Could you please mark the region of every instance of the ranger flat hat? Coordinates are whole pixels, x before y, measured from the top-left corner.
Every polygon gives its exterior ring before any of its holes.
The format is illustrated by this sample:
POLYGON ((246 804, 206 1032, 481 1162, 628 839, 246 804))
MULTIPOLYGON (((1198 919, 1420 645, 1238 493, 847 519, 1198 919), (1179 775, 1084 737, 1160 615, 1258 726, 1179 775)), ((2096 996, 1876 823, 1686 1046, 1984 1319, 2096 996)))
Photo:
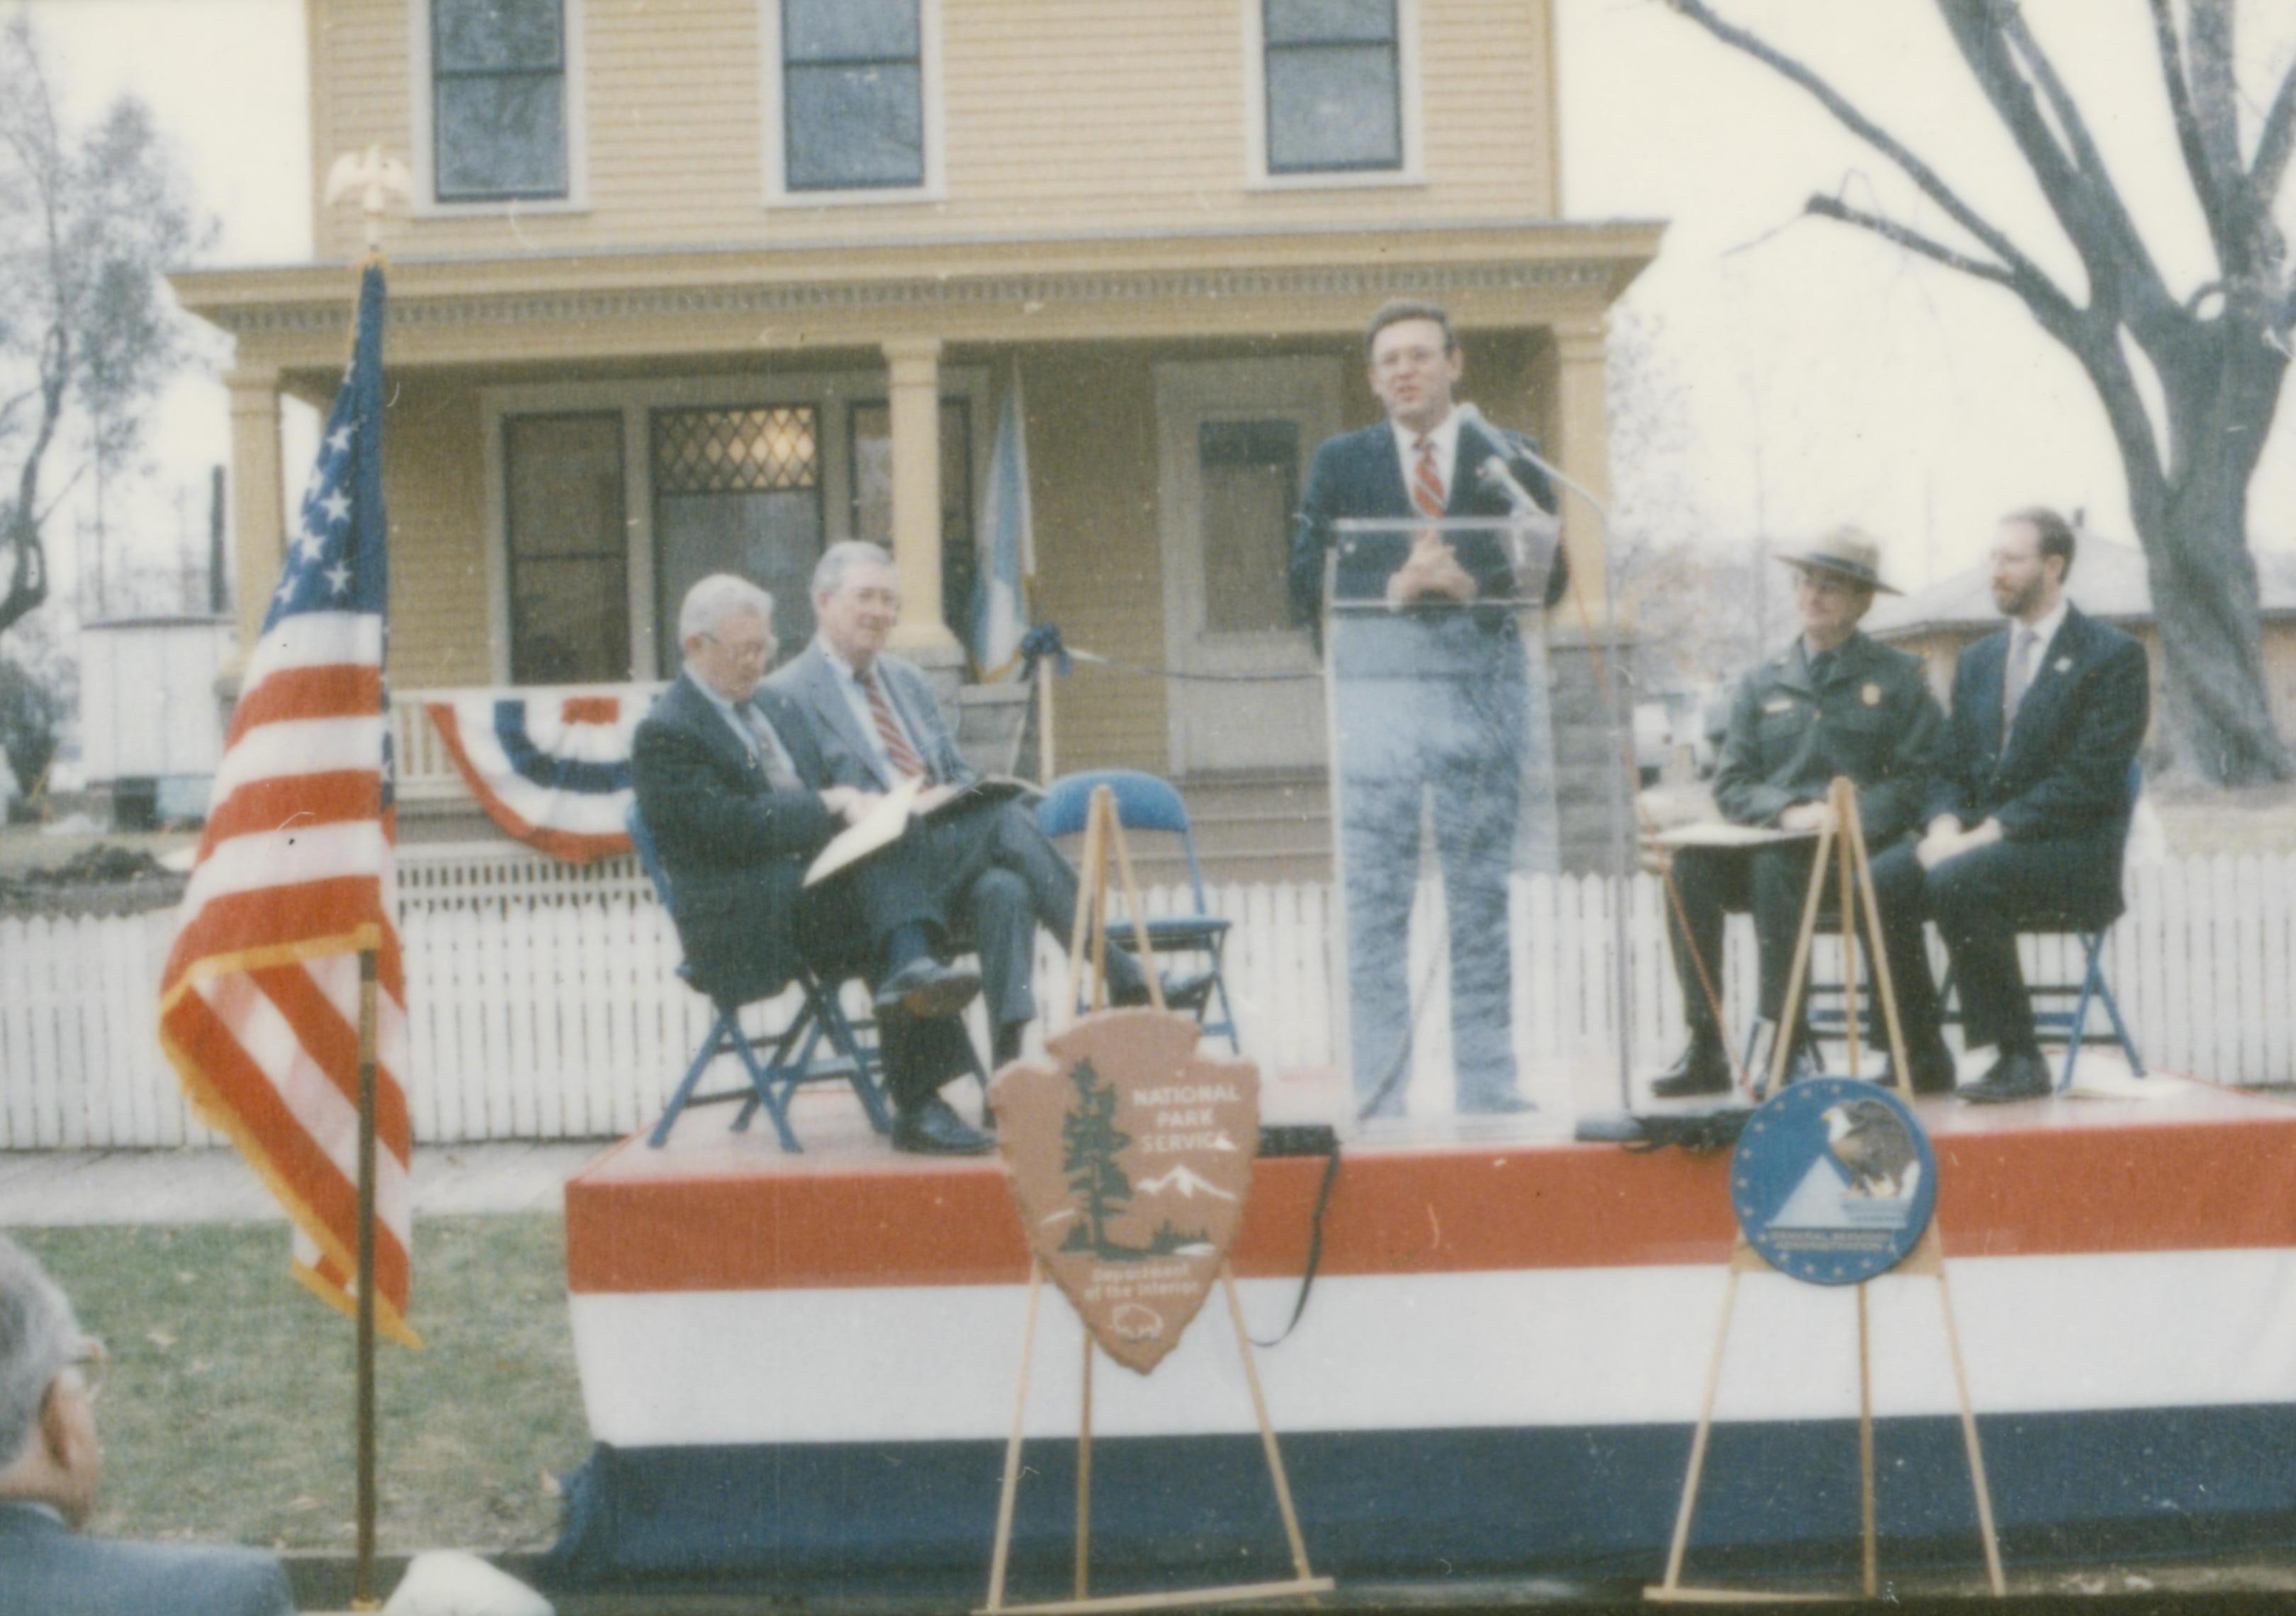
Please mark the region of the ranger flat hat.
POLYGON ((1874 538, 1852 525, 1836 528, 1811 544, 1802 553, 1777 554, 1773 558, 1785 564, 1806 570, 1829 572, 1882 593, 1895 595, 1903 593, 1882 580, 1878 572, 1879 546, 1874 538))

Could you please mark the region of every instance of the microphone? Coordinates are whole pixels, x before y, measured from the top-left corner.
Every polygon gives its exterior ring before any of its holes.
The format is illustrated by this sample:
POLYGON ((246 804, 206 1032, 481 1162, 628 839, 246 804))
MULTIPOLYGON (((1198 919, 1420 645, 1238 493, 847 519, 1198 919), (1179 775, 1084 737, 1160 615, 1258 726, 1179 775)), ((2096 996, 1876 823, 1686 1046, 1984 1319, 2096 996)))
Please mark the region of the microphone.
POLYGON ((1508 434, 1486 420, 1475 404, 1464 401, 1455 406, 1464 425, 1472 429, 1492 452, 1478 466, 1479 480, 1505 496, 1514 515, 1545 522, 1553 519, 1513 474, 1507 462, 1519 451, 1508 434))

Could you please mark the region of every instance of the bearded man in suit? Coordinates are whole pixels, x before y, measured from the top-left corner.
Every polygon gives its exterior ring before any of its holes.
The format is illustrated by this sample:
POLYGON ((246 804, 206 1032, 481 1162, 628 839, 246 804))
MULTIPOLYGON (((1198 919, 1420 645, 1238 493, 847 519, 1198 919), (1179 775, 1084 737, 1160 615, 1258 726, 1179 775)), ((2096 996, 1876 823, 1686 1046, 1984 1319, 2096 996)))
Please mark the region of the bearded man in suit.
MULTIPOLYGON (((2056 512, 2035 506, 2003 519, 1991 553, 1991 591, 2008 627, 1962 652, 1955 669, 1945 765, 1928 798, 1925 833, 1918 843, 1877 859, 1874 874, 1884 915, 1917 915, 1924 906, 1944 936, 1960 986, 1966 1045, 1994 1046, 1997 1057, 1980 1080, 1960 1090, 1962 1099, 1988 1103, 2039 1097, 2050 1091, 2015 945, 2019 924, 2076 911, 2107 923, 2120 912, 2121 862, 2129 813, 2131 767, 2149 722, 2149 673, 2143 647, 2128 635, 2084 616, 2063 594, 2077 547, 2074 530, 2056 512), (1892 900, 1893 892, 1918 891, 1919 906, 1892 900)), ((1934 1015, 1935 989, 1924 964, 1904 972, 1898 993, 1910 1021, 1934 1015)))
MULTIPOLYGON (((1474 532, 1455 547, 1431 527, 1408 542, 1341 545, 1332 567, 1334 600, 1346 616, 1334 624, 1331 674, 1344 685, 1335 710, 1340 853, 1345 874, 1351 1069, 1363 1116, 1399 1116, 1410 1069, 1411 1008, 1406 972, 1409 912, 1419 874, 1422 814, 1431 798, 1449 927, 1454 1056, 1459 1111, 1502 1114, 1534 1109, 1519 1090, 1512 1034, 1508 877, 1513 870, 1530 708, 1525 649, 1514 616, 1524 588, 1514 557, 1495 532, 1474 532)), ((1482 472, 1496 459, 1525 498, 1551 513, 1554 498, 1528 441, 1472 420, 1454 401, 1464 361, 1447 314, 1431 304, 1396 299, 1377 310, 1365 336, 1368 380, 1387 419, 1321 444, 1312 460, 1289 554, 1289 583, 1295 618, 1318 628, 1335 521, 1393 518, 1399 531, 1413 520, 1518 515, 1506 488, 1482 472)), ((1546 577, 1529 579, 1535 602, 1552 607, 1568 584, 1561 552, 1546 577)))
POLYGON ((69 1300, 33 1257, 0 1235, 0 1611, 53 1616, 291 1616, 295 1608, 283 1569, 272 1554, 249 1549, 130 1543, 88 1537, 83 1530, 94 1507, 102 1459, 94 1414, 104 1360, 100 1343, 81 1333, 69 1300))
POLYGON ((916 845, 898 843, 814 888, 802 884, 807 865, 840 827, 865 816, 876 799, 868 792, 832 780, 794 705, 759 682, 775 651, 770 595, 743 578, 720 573, 695 583, 680 607, 684 669, 641 723, 633 742, 633 771, 639 808, 670 879, 673 914, 695 985, 722 1002, 745 1003, 779 992, 803 961, 833 980, 858 972, 874 983, 896 1149, 922 1153, 980 1154, 993 1143, 939 1098, 938 1089, 971 1062, 958 1014, 980 989, 979 975, 938 957, 948 946, 948 872, 934 869, 916 845))

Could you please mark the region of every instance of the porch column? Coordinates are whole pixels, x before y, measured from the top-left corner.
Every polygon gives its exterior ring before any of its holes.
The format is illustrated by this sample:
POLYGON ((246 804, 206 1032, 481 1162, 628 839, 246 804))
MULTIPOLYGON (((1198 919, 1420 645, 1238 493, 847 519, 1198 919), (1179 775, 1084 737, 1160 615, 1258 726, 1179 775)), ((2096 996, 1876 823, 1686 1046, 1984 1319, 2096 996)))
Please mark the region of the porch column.
POLYGON ((229 398, 232 454, 230 488, 237 592, 238 652, 232 669, 234 678, 255 648, 283 555, 284 532, 282 473, 280 373, 275 368, 236 368, 225 376, 229 398))
POLYGON ((890 642, 895 649, 928 665, 952 667, 962 662, 962 648, 942 619, 941 514, 939 369, 943 343, 937 336, 890 340, 882 344, 889 367, 889 415, 892 465, 891 529, 903 607, 890 642))
MULTIPOLYGON (((1607 505, 1611 499, 1607 449, 1606 346, 1603 319, 1600 316, 1551 327, 1555 349, 1554 417, 1556 426, 1556 464, 1607 505)), ((1576 493, 1560 490, 1564 540, 1572 575, 1589 609, 1598 620, 1606 599, 1603 525, 1594 511, 1576 493)))

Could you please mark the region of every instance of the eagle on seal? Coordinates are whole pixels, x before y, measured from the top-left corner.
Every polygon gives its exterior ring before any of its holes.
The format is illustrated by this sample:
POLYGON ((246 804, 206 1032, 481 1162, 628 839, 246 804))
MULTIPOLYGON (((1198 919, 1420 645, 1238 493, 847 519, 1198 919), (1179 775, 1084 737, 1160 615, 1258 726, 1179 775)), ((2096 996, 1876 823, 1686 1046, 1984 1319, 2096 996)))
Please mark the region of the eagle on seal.
POLYGON ((1820 1114, 1827 1128, 1828 1152, 1849 1177, 1847 1193, 1870 1198, 1901 1199, 1910 1194, 1918 1177, 1918 1158, 1914 1141, 1900 1118, 1886 1103, 1874 1098, 1856 1098, 1833 1105, 1820 1114))

